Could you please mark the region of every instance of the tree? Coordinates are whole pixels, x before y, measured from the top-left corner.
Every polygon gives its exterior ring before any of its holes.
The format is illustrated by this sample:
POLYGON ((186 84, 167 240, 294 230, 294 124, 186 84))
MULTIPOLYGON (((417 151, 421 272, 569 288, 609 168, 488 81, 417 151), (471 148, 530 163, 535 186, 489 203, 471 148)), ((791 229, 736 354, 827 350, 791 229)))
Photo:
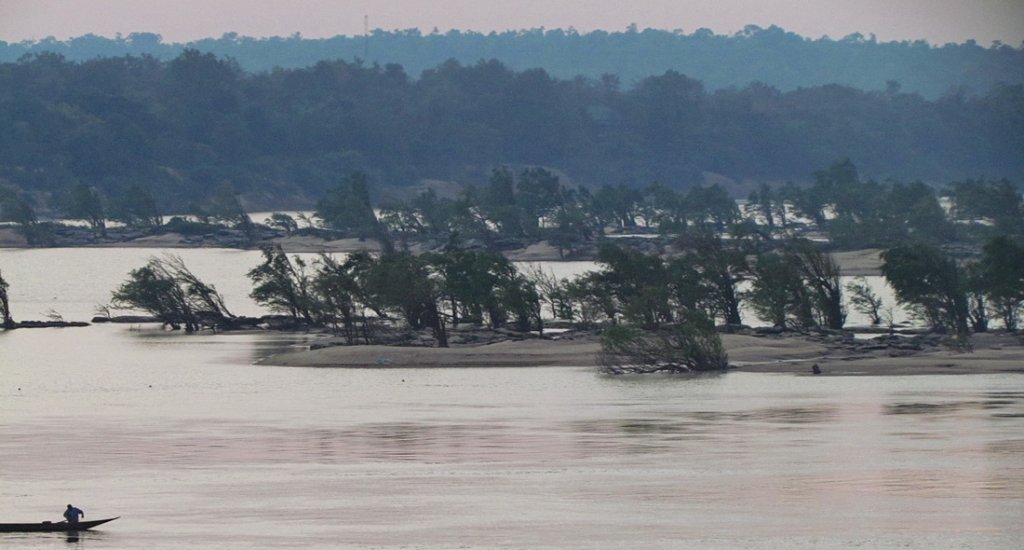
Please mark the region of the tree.
POLYGON ((250 241, 255 237, 255 229, 249 216, 242 204, 234 184, 229 181, 223 181, 216 189, 208 205, 207 214, 213 219, 241 229, 250 241))
POLYGON ((856 311, 870 318, 872 325, 876 326, 882 323, 882 318, 881 314, 883 305, 881 298, 874 292, 864 277, 857 277, 845 287, 850 296, 850 301, 856 311))
POLYGON ((518 331, 527 331, 535 327, 542 330, 543 326, 540 313, 541 296, 533 279, 520 273, 512 262, 500 253, 484 250, 463 249, 456 238, 442 252, 425 255, 425 259, 436 277, 442 301, 448 305, 453 325, 457 325, 461 322, 482 323, 486 320, 492 328, 504 327, 511 319, 518 331))
POLYGON ((14 328, 15 323, 11 315, 8 293, 9 284, 3 277, 0 271, 0 327, 7 329, 14 328))
POLYGON ((329 255, 323 253, 316 263, 317 268, 313 276, 312 289, 320 318, 335 325, 340 321, 345 335, 349 343, 354 343, 358 335, 358 330, 361 325, 363 342, 367 343, 371 342, 369 324, 363 310, 363 286, 360 281, 361 273, 372 259, 365 253, 358 252, 349 255, 344 262, 339 262, 329 255))
POLYGON ((1017 330, 1021 308, 1024 303, 1024 245, 1007 236, 1000 236, 989 240, 984 247, 982 256, 978 264, 977 275, 978 289, 987 296, 999 314, 1007 330, 1017 330))
POLYGON ((565 308, 561 314, 561 318, 567 318, 582 328, 589 328, 602 319, 606 319, 613 325, 617 324, 620 311, 606 277, 602 273, 592 272, 565 282, 564 287, 565 308))
POLYGON ((595 235, 599 235, 603 231, 592 210, 592 196, 583 188, 572 190, 561 188, 558 203, 547 221, 554 225, 545 229, 542 234, 554 246, 558 249, 560 258, 574 255, 592 241, 595 235))
POLYGON ((506 166, 494 170, 480 198, 480 206, 489 220, 496 224, 499 234, 518 237, 523 234, 523 217, 517 204, 517 194, 515 188, 515 180, 511 171, 506 166))
POLYGON ((22 234, 28 244, 34 246, 40 245, 44 246, 52 244, 53 238, 52 227, 50 223, 39 223, 30 199, 19 189, 7 186, 0 186, 0 221, 11 221, 17 224, 16 231, 22 234))
POLYGON ((917 307, 935 330, 951 330, 962 337, 968 333, 968 308, 965 285, 965 275, 952 257, 937 248, 922 243, 895 247, 882 252, 882 273, 893 288, 899 301, 917 307))
MULTIPOLYGON (((902 106, 940 97, 954 85, 963 85, 969 96, 983 93, 995 83, 1008 81, 1021 59, 1019 45, 994 42, 988 47, 971 40, 943 45, 917 41, 887 42, 857 33, 835 38, 804 37, 773 25, 766 28, 750 25, 731 35, 717 34, 705 28, 686 33, 675 30, 639 29, 633 24, 620 31, 577 32, 572 29, 509 30, 485 35, 474 31, 426 33, 417 30, 371 31, 372 46, 413 74, 444 71, 434 65, 448 58, 460 74, 482 57, 515 60, 518 66, 543 67, 554 76, 594 81, 594 95, 618 95, 622 83, 635 82, 672 66, 707 83, 709 89, 745 92, 756 100, 787 90, 833 82, 866 90, 865 97, 902 106), (964 81, 960 72, 969 67, 973 80, 964 81), (836 59, 845 60, 843 72, 836 72, 836 59)), ((366 39, 361 35, 314 38, 300 36, 257 38, 225 33, 219 37, 194 41, 188 46, 235 59, 248 73, 261 74, 315 66, 328 48, 336 58, 366 58, 366 39)), ((12 61, 27 53, 42 57, 47 51, 62 52, 69 62, 85 62, 99 56, 130 55, 170 59, 187 47, 152 33, 135 33, 110 39, 90 34, 66 40, 46 39, 3 44, 2 58, 12 61)), ((398 71, 388 65, 364 68, 368 72, 375 68, 384 76, 398 71)), ((445 83, 453 85, 466 78, 457 74, 445 83)), ((516 74, 502 74, 502 82, 514 81, 516 74)), ((391 77, 402 83, 404 72, 391 77)))
POLYGON ((602 332, 600 361, 605 372, 616 374, 636 373, 721 371, 728 368, 728 357, 720 338, 710 320, 698 316, 689 321, 656 331, 645 331, 629 326, 609 327, 602 332))
POLYGON ((827 219, 821 208, 831 206, 836 213, 849 213, 854 214, 865 210, 864 202, 873 197, 863 195, 860 190, 861 183, 857 167, 847 158, 833 162, 828 168, 814 172, 815 183, 810 192, 819 202, 817 211, 811 216, 821 225, 827 219))
MULTIPOLYGON (((803 178, 806 164, 828 162, 839 150, 867 163, 865 173, 930 179, 985 172, 1012 176, 1019 173, 1020 85, 1011 83, 996 87, 986 96, 935 101, 900 92, 863 91, 838 85, 815 86, 799 81, 782 91, 760 83, 730 89, 712 74, 704 85, 675 71, 647 79, 653 68, 648 54, 616 65, 648 74, 617 78, 637 84, 621 88, 613 78, 557 80, 538 68, 515 71, 493 60, 464 66, 455 60, 435 67, 423 65, 436 43, 418 52, 414 68, 336 60, 294 65, 294 60, 276 59, 279 69, 246 74, 224 54, 254 48, 258 40, 208 41, 219 53, 191 49, 166 62, 150 57, 109 57, 78 62, 50 54, 32 55, 0 68, 0 89, 7 91, 0 109, 0 163, 4 177, 34 193, 47 193, 76 181, 95 187, 108 199, 123 191, 125 181, 163 181, 160 207, 181 209, 187 201, 207 199, 219 181, 245 182, 246 191, 258 196, 316 197, 335 183, 336 175, 365 170, 385 185, 428 179, 461 180, 485 167, 505 163, 541 167, 591 185, 661 181, 685 187, 702 180, 702 173, 719 173, 734 180, 803 178)), ((652 36, 668 45, 705 49, 719 38, 652 33, 635 33, 649 45, 652 36)), ((779 39, 743 37, 734 49, 743 55, 779 39)), ((556 35, 550 31, 541 37, 498 35, 487 39, 509 44, 524 40, 548 41, 556 35)), ((857 175, 845 165, 822 173, 825 183, 857 175)), ((700 57, 682 48, 675 61, 701 64, 700 57)), ((593 51, 608 51, 608 34, 595 39, 593 51)), ((277 54, 290 55, 303 41, 291 40, 277 54)), ((568 65, 564 49, 544 62, 568 65)), ((1010 64, 1020 54, 991 52, 1010 64)), ((166 45, 161 58, 174 57, 173 46, 166 45)), ((407 40, 382 34, 373 40, 407 40)), ((461 52, 487 50, 467 45, 461 52)), ((483 38, 461 36, 457 40, 478 41, 483 38)), ((792 35, 785 44, 801 43, 792 35)), ((69 49, 55 40, 50 46, 69 49)))
POLYGON ((593 202, 595 214, 598 218, 601 231, 610 224, 620 228, 632 228, 636 226, 637 206, 642 199, 640 192, 620 184, 616 186, 603 185, 594 193, 593 202))
POLYGON ((735 201, 718 183, 705 187, 696 187, 690 190, 686 197, 686 203, 692 218, 698 225, 711 227, 720 232, 739 218, 739 212, 735 201))
POLYGON ((279 212, 275 212, 263 222, 269 227, 276 228, 284 230, 287 236, 298 229, 298 223, 292 216, 286 213, 279 212))
POLYGON ((561 203, 563 190, 558 177, 543 168, 531 168, 523 171, 518 178, 515 189, 515 196, 516 202, 523 214, 521 223, 524 230, 528 235, 536 235, 539 230, 541 219, 551 217, 561 203))
POLYGON ((63 211, 68 218, 86 221, 99 235, 106 235, 106 217, 102 199, 97 190, 83 183, 76 183, 66 191, 61 201, 63 211))
POLYGON ((0 221, 10 221, 22 225, 34 224, 37 220, 35 212, 29 200, 21 190, 12 186, 0 185, 0 221))
MULTIPOLYGON (((317 197, 337 183, 337 176, 363 170, 384 186, 429 179, 460 181, 494 165, 537 166, 596 188, 607 183, 615 194, 647 182, 664 182, 679 190, 704 180, 704 173, 720 174, 734 181, 804 179, 807 163, 824 167, 839 151, 865 164, 861 174, 847 161, 821 171, 821 189, 836 191, 826 202, 814 197, 806 204, 823 220, 830 207, 845 218, 879 202, 859 176, 873 174, 933 181, 979 173, 1013 177, 1021 173, 1022 86, 1017 82, 993 86, 988 94, 929 100, 908 93, 861 90, 834 84, 818 86, 798 75, 782 90, 761 83, 730 88, 720 59, 703 64, 707 47, 725 44, 754 71, 766 69, 748 59, 753 51, 777 52, 774 45, 822 47, 821 41, 803 41, 782 31, 767 31, 739 39, 644 32, 627 39, 635 46, 662 39, 658 52, 677 51, 674 60, 709 74, 704 84, 674 71, 646 79, 654 70, 649 52, 612 43, 628 38, 606 33, 570 48, 553 33, 500 34, 485 39, 487 43, 556 42, 544 63, 560 63, 568 80, 556 80, 537 68, 517 72, 494 60, 465 65, 453 60, 431 68, 436 43, 419 48, 414 67, 346 61, 335 43, 320 45, 338 54, 338 60, 296 64, 291 47, 317 47, 298 40, 280 41, 265 69, 247 75, 224 54, 274 45, 250 40, 209 41, 219 53, 191 49, 166 62, 153 57, 110 57, 79 62, 53 54, 32 55, 0 66, 0 176, 40 197, 80 181, 112 200, 131 182, 152 182, 161 207, 181 210, 190 200, 202 204, 222 181, 233 181, 256 199, 317 197), (646 74, 614 78, 592 79, 566 75, 568 53, 587 49, 597 52, 631 50, 635 58, 600 63, 646 74)), ((969 81, 993 59, 1009 67, 1022 56, 1011 48, 972 48, 938 48, 971 69, 969 81)), ((606 222, 633 226, 638 204, 654 215, 651 201, 629 200, 601 216, 606 222)), ((458 35, 462 52, 488 52, 479 43, 484 37, 458 35)), ((160 58, 172 57, 184 47, 167 45, 160 58)), ((69 50, 62 42, 52 41, 39 47, 69 50)), ((906 45, 902 50, 916 58, 924 50, 906 45)), ((23 44, 0 45, 1 51, 31 48, 23 44)), ((878 89, 892 74, 867 83, 878 89)), ((407 40, 382 33, 373 40, 407 40)), ((897 45, 872 48, 878 55, 897 45)), ((963 68, 944 72, 963 77, 963 68)), ((765 80, 771 70, 749 80, 765 80)))
POLYGON ((163 222, 161 214, 151 193, 145 188, 137 184, 132 184, 120 194, 110 201, 110 219, 121 222, 130 227, 147 229, 159 227, 163 222))
POLYGON ((176 331, 183 325, 187 333, 192 333, 205 326, 214 326, 232 316, 225 306, 223 299, 213 286, 205 283, 189 271, 179 256, 168 256, 164 258, 151 258, 145 266, 131 271, 128 278, 112 295, 112 302, 115 307, 144 310, 148 312, 176 331))
POLYGON ((946 215, 945 211, 939 203, 935 190, 922 182, 917 181, 908 184, 894 183, 885 195, 884 209, 889 232, 892 236, 887 244, 910 241, 927 243, 938 245, 951 240, 954 236, 953 227, 946 215))
POLYGON ((763 219, 768 228, 769 236, 775 230, 777 225, 782 228, 785 228, 787 222, 784 202, 782 202, 777 193, 766 182, 761 182, 756 190, 752 191, 748 198, 748 209, 754 212, 763 219))
POLYGON ((414 255, 406 251, 390 251, 383 254, 368 267, 365 277, 365 284, 367 300, 376 310, 397 312, 411 329, 430 328, 439 347, 448 347, 446 326, 439 303, 442 295, 437 279, 433 275, 426 259, 414 255))
POLYGON ((514 269, 508 259, 500 253, 487 251, 464 249, 457 238, 452 238, 443 252, 427 256, 427 260, 438 275, 440 290, 450 309, 453 326, 465 322, 479 324, 486 322, 493 328, 503 327, 507 320, 507 313, 500 301, 498 290, 509 273, 513 273, 514 269))
POLYGON ((673 189, 659 182, 654 182, 642 190, 642 203, 637 206, 645 220, 645 225, 657 227, 660 233, 664 234, 685 231, 687 227, 688 215, 687 206, 683 198, 673 189))
POLYGON ((537 290, 540 299, 549 305, 552 317, 556 319, 573 320, 573 308, 568 296, 567 286, 570 282, 565 279, 558 279, 551 270, 546 271, 539 265, 527 266, 524 274, 537 290))
POLYGON ((256 302, 273 310, 287 313, 295 320, 301 319, 308 324, 317 324, 314 314, 314 299, 311 293, 312 278, 306 271, 306 263, 297 255, 293 262, 284 252, 280 245, 262 248, 263 262, 247 273, 254 285, 250 295, 256 302))
POLYGON ((839 266, 831 256, 823 252, 811 241, 799 239, 788 243, 781 250, 759 254, 753 271, 754 281, 747 297, 759 317, 782 329, 790 325, 801 327, 824 327, 836 330, 842 329, 846 318, 843 300, 839 266))
POLYGON ((785 329, 793 325, 804 327, 814 324, 811 305, 802 281, 800 270, 788 256, 777 252, 758 254, 752 270, 753 278, 751 288, 746 294, 746 298, 759 318, 772 323, 776 328, 785 329))
POLYGON ((701 275, 701 284, 706 288, 712 308, 711 315, 721 317, 726 324, 737 325, 742 323, 740 311, 741 297, 738 287, 749 275, 750 269, 745 251, 736 247, 727 247, 718 235, 710 232, 689 233, 680 237, 677 242, 694 253, 697 259, 695 263, 701 275))
POLYGON ((178 283, 184 287, 187 295, 196 307, 201 316, 211 316, 216 319, 235 316, 229 311, 223 298, 214 286, 205 283, 189 270, 179 256, 171 255, 162 260, 178 283))
POLYGON ((377 234, 378 222, 370 202, 367 176, 360 172, 356 172, 337 185, 318 201, 315 215, 323 220, 328 227, 356 234, 361 237, 377 234))
POLYGON ((536 327, 539 333, 543 335, 543 325, 540 295, 535 285, 526 277, 520 274, 513 269, 506 276, 498 290, 501 303, 512 316, 516 330, 526 332, 536 327))
POLYGON ((983 219, 993 222, 995 231, 1004 234, 1024 234, 1024 200, 1018 190, 1006 179, 995 181, 969 179, 949 184, 947 194, 953 198, 956 213, 959 218, 968 220, 983 219))
POLYGON ((425 228, 420 219, 420 215, 411 205, 398 203, 389 203, 380 205, 379 212, 379 223, 386 230, 388 234, 398 234, 403 243, 406 243, 409 236, 421 235, 425 232, 425 228))
POLYGON ((846 318, 846 313, 843 306, 842 286, 840 279, 840 268, 832 256, 822 252, 813 242, 806 240, 796 240, 789 244, 787 255, 794 261, 801 274, 804 287, 810 291, 810 298, 817 324, 836 330, 842 329, 846 318))
POLYGON ((146 266, 130 271, 128 279, 112 295, 113 306, 146 311, 157 317, 160 321, 176 330, 183 324, 187 333, 195 332, 199 327, 199 321, 184 290, 180 288, 174 278, 158 260, 152 258, 146 266))
POLYGON ((598 250, 598 262, 604 265, 604 270, 601 275, 603 283, 607 285, 624 317, 646 329, 654 329, 662 324, 671 322, 674 317, 670 300, 670 283, 666 267, 660 257, 618 247, 607 243, 598 250))
POLYGON ((416 214, 416 222, 422 224, 422 231, 428 234, 439 235, 447 235, 456 228, 453 219, 458 211, 463 209, 455 201, 438 197, 437 193, 433 188, 429 188, 422 192, 412 200, 410 207, 416 214))
POLYGON ((975 261, 964 266, 965 278, 965 288, 968 304, 968 314, 971 325, 971 330, 976 333, 988 331, 989 319, 989 302, 985 290, 982 285, 981 265, 975 261))

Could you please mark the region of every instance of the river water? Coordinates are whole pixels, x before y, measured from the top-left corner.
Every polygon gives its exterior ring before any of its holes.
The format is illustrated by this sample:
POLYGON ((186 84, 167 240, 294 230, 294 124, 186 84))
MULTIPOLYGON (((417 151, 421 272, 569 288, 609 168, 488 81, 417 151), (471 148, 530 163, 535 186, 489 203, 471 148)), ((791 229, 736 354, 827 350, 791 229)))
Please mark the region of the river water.
MULTIPOLYGON (((99 326, 0 332, 0 522, 57 520, 68 501, 84 509, 89 519, 121 515, 121 520, 82 534, 0 534, 0 546, 35 548, 288 548, 1021 548, 1024 531, 1024 375, 874 377, 823 377, 740 373, 694 378, 615 378, 584 368, 418 369, 313 369, 276 367, 260 360, 276 351, 309 343, 305 335, 255 334, 173 334, 145 326, 99 326)), ((11 285, 12 308, 18 318, 39 318, 48 308, 80 320, 153 251, 0 251, 0 268, 11 285)), ((223 290, 237 313, 258 313, 233 280, 259 261, 251 251, 180 251, 190 268, 223 290)))

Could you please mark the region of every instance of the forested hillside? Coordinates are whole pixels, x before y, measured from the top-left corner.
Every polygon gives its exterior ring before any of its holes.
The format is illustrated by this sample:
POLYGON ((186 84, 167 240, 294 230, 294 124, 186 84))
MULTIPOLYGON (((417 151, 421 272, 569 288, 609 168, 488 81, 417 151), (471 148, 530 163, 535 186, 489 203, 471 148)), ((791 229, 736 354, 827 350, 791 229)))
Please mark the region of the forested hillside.
POLYGON ((757 81, 785 91, 834 83, 870 91, 884 91, 892 82, 930 99, 958 93, 983 94, 998 82, 1024 83, 1024 52, 1019 45, 978 45, 972 41, 962 44, 931 45, 924 41, 879 42, 872 37, 855 34, 839 39, 802 37, 774 26, 766 29, 750 26, 733 36, 717 35, 704 28, 693 32, 630 29, 624 32, 597 31, 581 34, 573 30, 539 29, 486 34, 456 31, 422 34, 418 31, 373 31, 367 36, 340 36, 322 39, 308 39, 296 34, 290 37, 252 38, 231 33, 186 44, 163 42, 159 34, 137 33, 113 39, 88 35, 64 41, 52 39, 0 44, 0 61, 14 61, 28 53, 55 52, 75 61, 127 55, 150 55, 165 61, 177 57, 186 47, 233 58, 246 71, 255 72, 311 66, 322 60, 361 59, 370 64, 400 63, 412 77, 451 59, 470 65, 484 59, 496 59, 515 71, 542 68, 556 78, 569 79, 579 76, 598 79, 605 74, 616 75, 627 88, 645 78, 673 70, 703 82, 708 90, 744 86, 757 81))
POLYGON ((702 82, 671 71, 626 86, 616 78, 558 80, 541 69, 515 71, 495 60, 466 65, 450 60, 413 78, 400 65, 371 66, 345 61, 325 61, 306 68, 248 74, 232 61, 191 49, 170 61, 130 56, 73 62, 51 53, 0 65, 0 179, 24 190, 55 195, 79 182, 110 196, 136 185, 147 186, 166 208, 182 205, 227 182, 246 195, 283 205, 314 199, 353 171, 366 172, 372 184, 408 185, 427 178, 471 183, 484 181, 496 165, 543 166, 561 172, 568 181, 597 187, 603 184, 645 186, 655 181, 680 189, 702 182, 707 173, 764 181, 807 180, 814 171, 840 158, 851 158, 865 178, 946 182, 972 177, 1008 178, 1019 183, 1024 172, 1024 85, 997 85, 980 95, 954 95, 931 101, 896 88, 870 92, 833 84, 784 92, 761 83, 711 92, 702 82))

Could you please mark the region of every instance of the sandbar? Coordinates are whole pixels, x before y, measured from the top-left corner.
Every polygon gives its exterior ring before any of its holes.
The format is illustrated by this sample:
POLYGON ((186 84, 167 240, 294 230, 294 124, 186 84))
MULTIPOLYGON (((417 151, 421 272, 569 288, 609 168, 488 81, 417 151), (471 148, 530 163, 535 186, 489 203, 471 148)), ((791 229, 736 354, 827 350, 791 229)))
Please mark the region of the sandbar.
MULTIPOLYGON (((1024 373, 1024 343, 1021 336, 1004 333, 975 334, 972 338, 973 351, 967 351, 938 345, 911 352, 889 348, 867 351, 851 350, 796 335, 784 336, 755 336, 743 334, 723 334, 722 339, 728 353, 732 370, 748 372, 802 374, 810 375, 812 366, 817 364, 823 375, 874 375, 1024 373)), ((455 346, 444 348, 369 345, 363 346, 334 346, 317 349, 289 352, 272 356, 261 362, 266 365, 302 367, 369 368, 524 367, 556 366, 597 368, 600 346, 596 334, 564 340, 544 339, 511 340, 482 345, 455 346)))

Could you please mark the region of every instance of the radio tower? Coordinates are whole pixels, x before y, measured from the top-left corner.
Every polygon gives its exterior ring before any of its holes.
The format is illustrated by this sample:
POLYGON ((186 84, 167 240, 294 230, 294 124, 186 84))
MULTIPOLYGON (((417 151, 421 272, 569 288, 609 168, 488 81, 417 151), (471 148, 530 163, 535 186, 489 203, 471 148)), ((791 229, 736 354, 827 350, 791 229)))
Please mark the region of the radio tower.
POLYGON ((368 55, 368 48, 369 44, 368 35, 368 15, 364 15, 364 61, 369 62, 368 55))

